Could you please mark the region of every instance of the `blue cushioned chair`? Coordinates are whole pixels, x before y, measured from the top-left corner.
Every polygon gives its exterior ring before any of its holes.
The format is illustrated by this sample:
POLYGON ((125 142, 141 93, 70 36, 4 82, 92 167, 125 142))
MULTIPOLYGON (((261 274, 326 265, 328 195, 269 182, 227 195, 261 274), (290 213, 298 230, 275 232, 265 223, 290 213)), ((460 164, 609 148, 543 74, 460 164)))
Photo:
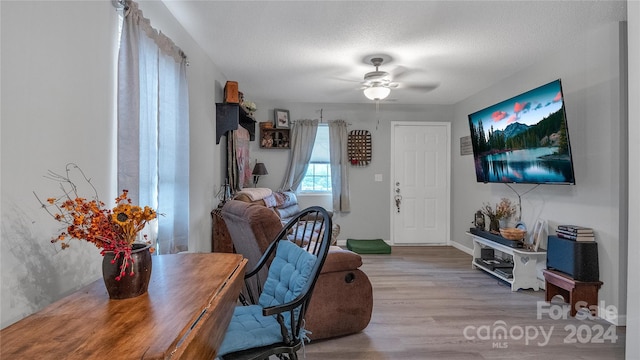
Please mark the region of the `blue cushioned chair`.
POLYGON ((287 223, 267 249, 256 266, 245 275, 246 290, 250 299, 258 299, 256 304, 249 303, 245 297, 241 295, 242 306, 235 307, 233 316, 218 353, 218 357, 223 360, 240 359, 268 359, 270 355, 276 355, 281 359, 298 359, 297 352, 305 342, 304 316, 308 306, 314 286, 326 257, 331 241, 331 218, 325 209, 316 206, 305 209, 287 223), (258 277, 262 269, 269 267, 264 286, 258 277), (257 290, 260 294, 251 294, 257 290))

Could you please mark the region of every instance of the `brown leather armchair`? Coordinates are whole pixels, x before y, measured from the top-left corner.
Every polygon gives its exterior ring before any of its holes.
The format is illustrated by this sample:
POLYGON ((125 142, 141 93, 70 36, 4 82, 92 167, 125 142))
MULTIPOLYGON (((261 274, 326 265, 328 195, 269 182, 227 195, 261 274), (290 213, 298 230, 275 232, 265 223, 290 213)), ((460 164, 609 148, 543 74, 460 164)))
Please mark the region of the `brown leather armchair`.
MULTIPOLYGON (((313 340, 328 338, 359 332, 367 326, 370 320, 373 306, 372 287, 368 277, 359 268, 362 264, 362 258, 356 253, 332 245, 326 259, 315 287, 306 316, 306 329, 311 332, 308 336, 313 340)), ((280 218, 273 209, 259 204, 235 200, 231 200, 222 207, 222 215, 237 253, 243 254, 248 260, 247 269, 251 270, 282 228, 280 218)), ((266 275, 260 278, 266 279, 266 275)))

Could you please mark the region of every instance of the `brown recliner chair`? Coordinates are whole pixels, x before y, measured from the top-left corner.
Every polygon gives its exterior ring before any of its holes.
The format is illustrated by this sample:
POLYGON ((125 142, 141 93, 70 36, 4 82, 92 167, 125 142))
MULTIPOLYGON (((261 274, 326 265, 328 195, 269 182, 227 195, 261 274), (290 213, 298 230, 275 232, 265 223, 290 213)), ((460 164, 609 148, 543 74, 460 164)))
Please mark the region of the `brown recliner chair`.
MULTIPOLYGON (((363 263, 359 254, 332 245, 326 259, 315 287, 306 316, 306 329, 310 331, 309 337, 313 340, 323 339, 355 333, 364 329, 370 321, 373 306, 372 287, 368 277, 359 268, 363 263)), ((236 251, 248 259, 247 271, 251 270, 257 263, 269 244, 274 241, 277 234, 283 227, 278 215, 270 208, 258 204, 232 200, 223 205, 222 215, 236 251)), ((266 274, 260 278, 266 279, 266 274)))

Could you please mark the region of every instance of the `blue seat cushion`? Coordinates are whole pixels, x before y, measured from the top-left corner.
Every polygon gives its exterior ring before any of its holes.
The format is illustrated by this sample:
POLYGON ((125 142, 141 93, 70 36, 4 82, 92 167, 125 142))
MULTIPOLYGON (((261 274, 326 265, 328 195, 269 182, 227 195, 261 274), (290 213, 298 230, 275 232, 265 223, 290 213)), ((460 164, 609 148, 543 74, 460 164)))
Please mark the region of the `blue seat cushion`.
MULTIPOLYGON (((262 313, 262 308, 283 304, 296 298, 309 280, 316 257, 298 246, 288 241, 280 241, 276 252, 276 256, 270 266, 268 276, 259 299, 259 305, 241 306, 236 307, 224 339, 218 352, 220 356, 233 352, 277 343, 283 341, 278 321, 275 315, 264 317, 262 313)), ((286 326, 290 330, 290 313, 283 313, 286 326)))
POLYGON ((234 311, 230 324, 226 332, 225 337, 218 351, 218 355, 221 356, 233 352, 256 347, 272 344, 282 341, 282 337, 279 324, 274 316, 262 316, 262 307, 258 305, 250 305, 248 306, 237 306, 234 311))
POLYGON ((270 266, 268 276, 258 302, 262 307, 266 307, 278 305, 289 302, 297 297, 308 282, 316 257, 297 245, 289 241, 280 241, 274 260, 270 266))

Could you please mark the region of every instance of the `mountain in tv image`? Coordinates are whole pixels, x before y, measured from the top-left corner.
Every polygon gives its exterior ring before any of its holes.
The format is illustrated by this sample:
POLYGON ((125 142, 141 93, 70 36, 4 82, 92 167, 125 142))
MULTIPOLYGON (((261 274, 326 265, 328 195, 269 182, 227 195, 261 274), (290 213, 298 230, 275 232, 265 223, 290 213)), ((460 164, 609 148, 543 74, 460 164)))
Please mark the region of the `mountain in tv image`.
POLYGON ((477 182, 534 183, 558 183, 575 184, 572 160, 560 81, 558 80, 469 115, 469 119, 477 182))

